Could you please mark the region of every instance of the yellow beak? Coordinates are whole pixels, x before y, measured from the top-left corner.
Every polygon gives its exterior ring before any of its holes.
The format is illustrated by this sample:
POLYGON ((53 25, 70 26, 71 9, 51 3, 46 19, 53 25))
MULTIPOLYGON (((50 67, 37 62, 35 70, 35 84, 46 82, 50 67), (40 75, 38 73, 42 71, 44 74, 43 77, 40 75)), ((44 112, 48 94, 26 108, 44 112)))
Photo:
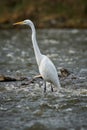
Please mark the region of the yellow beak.
POLYGON ((12 25, 21 25, 25 23, 22 21, 20 22, 15 23, 12 25))

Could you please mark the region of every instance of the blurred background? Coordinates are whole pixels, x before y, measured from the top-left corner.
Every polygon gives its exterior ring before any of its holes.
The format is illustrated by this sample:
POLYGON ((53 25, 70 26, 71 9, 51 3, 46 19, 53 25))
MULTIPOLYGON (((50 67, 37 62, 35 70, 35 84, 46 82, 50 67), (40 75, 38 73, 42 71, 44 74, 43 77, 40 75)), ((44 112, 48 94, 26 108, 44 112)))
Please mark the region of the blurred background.
POLYGON ((0 80, 1 78, 0 87, 0 130, 87 130, 87 28, 87 0, 0 0, 0 80), (39 74, 34 53, 31 37, 31 29, 26 26, 13 26, 13 23, 20 21, 26 19, 32 20, 35 25, 37 34, 37 40, 42 54, 46 55, 52 60, 56 67, 58 72, 60 73, 61 68, 64 68, 69 74, 67 77, 65 72, 65 77, 60 77, 60 82, 63 89, 64 87, 66 91, 57 93, 55 86, 53 94, 50 89, 50 84, 47 85, 47 91, 48 92, 44 93, 43 81, 38 79, 31 83, 29 81, 35 76, 39 74), (4 76, 18 79, 20 79, 23 81, 10 82, 2 81, 5 79, 4 76), (25 83, 30 83, 29 85, 25 83))
POLYGON ((13 22, 22 20, 27 19, 31 19, 35 23, 37 27, 42 28, 46 28, 50 27, 57 28, 55 27, 62 28, 66 28, 64 27, 73 28, 87 28, 87 0, 3 0, 1 1, 0 2, 0 28, 12 28, 12 26, 11 26, 13 22))

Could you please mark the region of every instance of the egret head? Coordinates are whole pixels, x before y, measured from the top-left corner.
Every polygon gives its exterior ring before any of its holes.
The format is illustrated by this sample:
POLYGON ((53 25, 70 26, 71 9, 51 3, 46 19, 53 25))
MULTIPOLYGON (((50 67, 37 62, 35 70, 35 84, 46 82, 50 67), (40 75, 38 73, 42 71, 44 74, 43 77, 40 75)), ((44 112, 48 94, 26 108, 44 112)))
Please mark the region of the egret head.
POLYGON ((15 25, 31 25, 32 23, 32 21, 30 20, 26 20, 12 24, 15 25))

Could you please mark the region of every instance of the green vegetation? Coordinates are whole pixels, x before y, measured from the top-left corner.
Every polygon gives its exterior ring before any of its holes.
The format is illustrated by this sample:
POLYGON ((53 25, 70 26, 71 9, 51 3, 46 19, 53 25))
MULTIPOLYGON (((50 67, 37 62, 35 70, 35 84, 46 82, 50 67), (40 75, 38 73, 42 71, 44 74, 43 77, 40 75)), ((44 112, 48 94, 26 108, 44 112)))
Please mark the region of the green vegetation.
POLYGON ((61 28, 65 27, 72 28, 87 28, 87 0, 4 0, 0 1, 0 28, 10 28, 12 27, 11 24, 16 21, 24 20, 25 19, 29 19, 33 20, 36 25, 41 28, 46 27, 44 28, 51 27, 57 28, 55 27, 61 28))

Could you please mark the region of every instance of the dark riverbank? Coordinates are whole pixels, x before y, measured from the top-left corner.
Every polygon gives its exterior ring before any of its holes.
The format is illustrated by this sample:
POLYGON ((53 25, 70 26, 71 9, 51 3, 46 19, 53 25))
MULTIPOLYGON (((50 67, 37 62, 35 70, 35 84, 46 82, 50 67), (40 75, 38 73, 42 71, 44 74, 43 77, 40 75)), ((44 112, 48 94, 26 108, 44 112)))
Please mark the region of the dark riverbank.
POLYGON ((0 1, 0 28, 13 28, 12 24, 13 22, 22 20, 30 18, 28 19, 30 19, 35 23, 38 28, 87 28, 87 0, 75 0, 77 1, 71 0, 36 0, 38 1, 30 0, 7 0, 9 1, 4 0, 2 1, 0 1))

